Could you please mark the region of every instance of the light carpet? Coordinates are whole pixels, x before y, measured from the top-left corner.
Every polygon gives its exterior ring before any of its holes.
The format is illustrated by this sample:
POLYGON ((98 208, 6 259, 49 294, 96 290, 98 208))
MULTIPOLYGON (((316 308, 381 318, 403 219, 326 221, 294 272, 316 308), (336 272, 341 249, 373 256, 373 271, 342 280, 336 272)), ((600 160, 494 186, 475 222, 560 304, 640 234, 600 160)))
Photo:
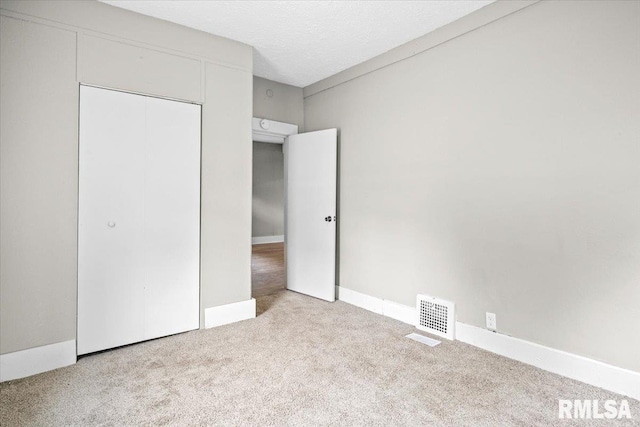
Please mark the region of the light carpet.
POLYGON ((243 426, 301 425, 346 426, 463 426, 636 425, 640 415, 640 402, 628 398, 635 420, 558 420, 558 399, 622 399, 623 397, 457 342, 445 342, 433 348, 403 337, 416 329, 410 326, 340 302, 330 303, 283 290, 279 294, 258 298, 258 318, 217 328, 190 332, 134 345, 81 358, 76 365, 0 385, 0 426, 42 425, 210 425, 243 426))

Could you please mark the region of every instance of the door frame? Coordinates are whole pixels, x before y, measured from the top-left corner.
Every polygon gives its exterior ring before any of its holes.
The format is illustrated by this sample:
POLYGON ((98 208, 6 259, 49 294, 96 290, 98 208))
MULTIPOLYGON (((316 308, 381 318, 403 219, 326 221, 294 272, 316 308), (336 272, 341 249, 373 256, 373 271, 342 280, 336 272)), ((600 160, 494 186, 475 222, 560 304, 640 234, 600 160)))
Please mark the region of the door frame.
MULTIPOLYGON (((269 143, 282 145, 284 157, 284 181, 285 185, 284 192, 284 239, 285 245, 287 238, 287 219, 286 215, 287 207, 287 158, 286 147, 289 136, 298 134, 298 125, 266 119, 254 117, 252 119, 252 142, 258 142, 269 143)), ((285 268, 286 270, 286 261, 285 268)))
POLYGON ((278 144, 284 144, 288 136, 298 134, 298 126, 293 124, 260 118, 254 117, 252 119, 252 140, 256 142, 262 142, 278 144))
MULTIPOLYGON (((198 251, 198 329, 202 329, 205 327, 204 320, 204 308, 202 305, 202 284, 201 280, 202 272, 202 244, 201 240, 202 232, 202 144, 203 102, 199 102, 138 91, 122 89, 82 82, 78 82, 77 87, 78 87, 77 98, 78 114, 77 151, 78 161, 80 161, 80 101, 82 87, 94 88, 127 94, 159 99, 195 105, 200 107, 200 134, 199 147, 200 171, 199 184, 200 188, 198 201, 199 205, 198 234, 199 238, 198 251)), ((75 337, 75 351, 77 356, 78 326, 77 318, 78 316, 78 306, 77 295, 80 284, 78 279, 79 259, 79 251, 78 242, 76 242, 76 314, 75 337)), ((80 196, 78 187, 76 190, 76 199, 77 203, 76 210, 78 214, 80 196)), ((76 233, 78 236, 80 225, 78 216, 76 222, 76 233)), ((80 169, 79 168, 77 174, 78 186, 80 181, 80 169)))
MULTIPOLYGON (((284 240, 285 246, 287 239, 287 184, 287 157, 286 148, 289 135, 298 135, 298 126, 294 124, 276 121, 257 117, 252 117, 252 142, 258 142, 276 144, 281 145, 284 157, 284 209, 284 240)), ((285 276, 287 270, 286 259, 285 255, 285 276)))
MULTIPOLYGON (((288 199, 287 194, 287 177, 288 163, 287 148, 289 136, 298 134, 299 130, 298 126, 294 124, 276 121, 257 117, 252 117, 252 141, 283 145, 284 163, 284 181, 285 185, 284 194, 284 208, 285 212, 284 223, 284 240, 285 246, 287 241, 287 203, 288 199)), ((336 182, 337 186, 336 195, 336 214, 339 218, 340 204, 340 144, 339 131, 338 129, 337 142, 337 156, 336 163, 337 171, 336 182)), ((335 254, 336 258, 335 271, 335 286, 337 291, 339 272, 339 231, 340 229, 339 222, 336 222, 336 237, 335 254)), ((285 255, 285 272, 287 268, 285 255)))

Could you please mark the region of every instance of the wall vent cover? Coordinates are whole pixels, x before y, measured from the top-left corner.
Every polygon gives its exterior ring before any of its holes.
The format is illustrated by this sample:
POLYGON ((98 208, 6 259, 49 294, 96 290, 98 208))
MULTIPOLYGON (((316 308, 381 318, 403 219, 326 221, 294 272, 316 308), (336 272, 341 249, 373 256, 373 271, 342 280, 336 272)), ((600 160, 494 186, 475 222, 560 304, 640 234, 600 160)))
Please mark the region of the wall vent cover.
POLYGON ((426 332, 440 336, 451 340, 455 340, 455 308, 454 303, 448 301, 425 295, 417 295, 417 307, 418 317, 417 328, 426 332))

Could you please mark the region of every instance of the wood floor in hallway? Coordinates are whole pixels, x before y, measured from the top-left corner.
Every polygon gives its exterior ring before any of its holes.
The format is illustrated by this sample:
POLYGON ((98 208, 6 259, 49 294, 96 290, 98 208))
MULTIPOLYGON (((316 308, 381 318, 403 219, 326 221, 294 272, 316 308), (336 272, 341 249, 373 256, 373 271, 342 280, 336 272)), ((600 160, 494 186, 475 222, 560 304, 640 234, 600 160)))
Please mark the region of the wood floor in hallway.
POLYGON ((284 243, 272 243, 270 244, 257 244, 252 246, 252 297, 258 297, 273 294, 281 290, 286 289, 286 274, 284 254, 284 243))

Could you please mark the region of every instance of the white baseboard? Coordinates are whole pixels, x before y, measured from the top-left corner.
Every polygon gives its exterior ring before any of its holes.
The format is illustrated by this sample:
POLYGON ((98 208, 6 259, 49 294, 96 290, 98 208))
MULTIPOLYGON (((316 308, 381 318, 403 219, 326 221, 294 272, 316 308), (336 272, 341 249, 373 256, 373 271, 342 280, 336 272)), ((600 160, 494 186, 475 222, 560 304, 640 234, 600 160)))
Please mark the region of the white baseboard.
POLYGON ((491 352, 576 380, 640 400, 640 373, 610 365, 605 363, 556 349, 537 344, 517 338, 459 322, 456 322, 456 339, 491 352))
POLYGON ((26 377, 40 373, 75 364, 77 359, 76 354, 76 340, 62 342, 28 349, 0 355, 0 381, 6 381, 26 377))
POLYGON ((383 300, 383 312, 382 314, 386 316, 410 325, 415 326, 417 322, 416 308, 407 306, 387 300, 383 300))
POLYGON ((232 323, 256 317, 256 300, 252 298, 248 300, 205 309, 205 328, 210 328, 232 323))
POLYGON ((336 286, 336 298, 345 302, 378 314, 383 314, 383 300, 378 298, 377 298, 351 290, 341 286, 336 286))
POLYGON ((354 291, 340 286, 336 286, 336 298, 340 300, 375 313, 384 315, 411 325, 415 326, 416 322, 416 315, 415 308, 396 303, 389 300, 384 300, 354 291))
MULTIPOLYGON (((617 367, 581 356, 559 350, 459 322, 456 322, 456 334, 455 339, 488 351, 570 378, 607 390, 640 400, 640 373, 617 367)), ((363 294, 340 286, 335 288, 339 300, 379 314, 387 316, 414 326, 417 318, 415 308, 363 294)))
POLYGON ((252 244, 260 244, 277 243, 284 242, 284 235, 277 235, 275 236, 268 236, 256 237, 252 237, 252 244))

